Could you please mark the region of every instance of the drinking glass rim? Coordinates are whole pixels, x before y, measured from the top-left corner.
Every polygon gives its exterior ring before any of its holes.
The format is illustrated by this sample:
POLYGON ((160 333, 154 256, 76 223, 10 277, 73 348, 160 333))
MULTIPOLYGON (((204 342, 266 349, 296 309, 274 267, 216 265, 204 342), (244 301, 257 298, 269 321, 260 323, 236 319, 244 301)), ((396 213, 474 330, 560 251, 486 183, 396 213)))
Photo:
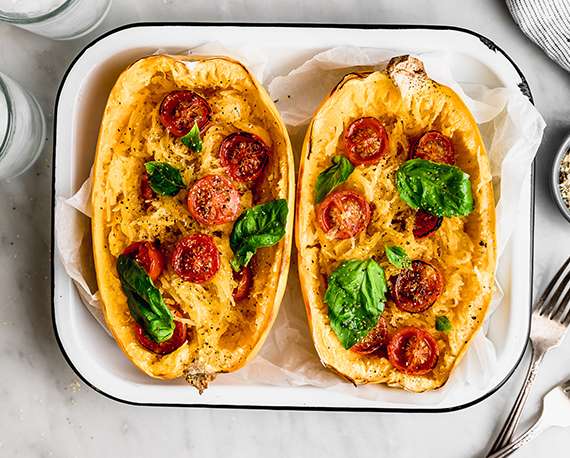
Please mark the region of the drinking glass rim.
POLYGON ((36 16, 32 16, 28 17, 22 16, 22 13, 10 13, 0 10, 0 20, 4 20, 11 23, 16 24, 30 24, 40 22, 51 18, 57 15, 66 9, 70 6, 79 0, 67 0, 57 7, 52 10, 45 13, 40 14, 36 16))
POLYGON ((0 160, 5 155, 6 151, 5 145, 6 146, 12 133, 13 121, 12 99, 9 96, 7 87, 3 80, 3 76, 0 72, 0 96, 2 96, 6 99, 7 117, 6 130, 3 137, 0 137, 0 160))

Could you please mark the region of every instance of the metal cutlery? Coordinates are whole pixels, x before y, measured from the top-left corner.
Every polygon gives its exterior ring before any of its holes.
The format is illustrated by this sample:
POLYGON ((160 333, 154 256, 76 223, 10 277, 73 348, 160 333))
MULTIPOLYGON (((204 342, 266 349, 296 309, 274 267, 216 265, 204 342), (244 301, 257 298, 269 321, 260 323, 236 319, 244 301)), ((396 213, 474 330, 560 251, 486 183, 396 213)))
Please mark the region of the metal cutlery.
POLYGON ((488 456, 488 458, 503 458, 509 455, 532 440, 545 430, 552 426, 557 426, 566 427, 570 426, 570 380, 569 380, 549 391, 544 398, 543 403, 543 407, 541 415, 531 428, 530 428, 513 442, 507 445, 507 446, 488 456))
POLYGON ((567 331, 570 321, 570 310, 568 306, 570 299, 570 257, 562 266, 546 288, 544 292, 533 308, 530 336, 532 353, 530 365, 522 388, 499 434, 490 450, 490 456, 507 445, 512 439, 519 421, 524 406, 530 392, 539 367, 547 351, 559 345, 567 331))

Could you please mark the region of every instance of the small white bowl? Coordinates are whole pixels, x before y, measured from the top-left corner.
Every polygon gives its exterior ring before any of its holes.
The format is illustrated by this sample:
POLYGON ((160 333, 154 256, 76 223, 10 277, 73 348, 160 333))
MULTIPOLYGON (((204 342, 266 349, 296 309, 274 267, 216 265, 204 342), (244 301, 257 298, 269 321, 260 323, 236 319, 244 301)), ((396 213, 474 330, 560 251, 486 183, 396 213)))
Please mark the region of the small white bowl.
POLYGON ((552 173, 552 189, 555 200, 563 216, 570 222, 570 208, 563 199, 560 187, 560 169, 561 163, 566 154, 570 154, 570 135, 568 135, 559 149, 554 161, 552 173))

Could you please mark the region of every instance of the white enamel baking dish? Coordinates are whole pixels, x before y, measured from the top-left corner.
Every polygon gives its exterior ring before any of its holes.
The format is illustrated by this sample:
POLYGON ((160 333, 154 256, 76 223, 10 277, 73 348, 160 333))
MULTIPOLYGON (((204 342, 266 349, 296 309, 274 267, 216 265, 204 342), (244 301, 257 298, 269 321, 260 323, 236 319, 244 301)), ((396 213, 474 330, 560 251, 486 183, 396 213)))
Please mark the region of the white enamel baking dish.
MULTIPOLYGON (((270 70, 276 74, 285 74, 318 51, 341 45, 383 48, 403 53, 448 50, 451 56, 454 75, 458 81, 483 83, 491 87, 501 86, 518 88, 531 99, 531 94, 523 75, 509 56, 488 39, 468 30, 442 26, 368 25, 310 25, 169 23, 165 24, 140 24, 123 27, 100 37, 85 48, 70 66, 60 86, 55 110, 55 139, 52 199, 72 196, 87 177, 93 160, 99 124, 108 94, 119 73, 132 62, 159 49, 173 53, 215 40, 229 47, 254 43, 270 54, 270 70)), ((524 210, 519 212, 517 229, 505 251, 514 266, 509 288, 505 291, 510 307, 503 307, 492 318, 489 331, 498 351, 498 368, 487 387, 472 387, 431 406, 424 402, 417 404, 371 401, 312 387, 281 387, 266 385, 229 384, 221 375, 202 396, 182 382, 154 380, 139 372, 123 355, 117 346, 81 303, 79 295, 56 255, 52 259, 53 305, 53 326, 62 352, 70 365, 85 383, 110 398, 127 403, 145 405, 234 407, 249 408, 438 412, 455 410, 475 404, 493 393, 507 380, 521 360, 528 337, 532 286, 534 206, 533 176, 530 172, 521 197, 524 210)), ((292 269, 290 276, 298 275, 292 269)))

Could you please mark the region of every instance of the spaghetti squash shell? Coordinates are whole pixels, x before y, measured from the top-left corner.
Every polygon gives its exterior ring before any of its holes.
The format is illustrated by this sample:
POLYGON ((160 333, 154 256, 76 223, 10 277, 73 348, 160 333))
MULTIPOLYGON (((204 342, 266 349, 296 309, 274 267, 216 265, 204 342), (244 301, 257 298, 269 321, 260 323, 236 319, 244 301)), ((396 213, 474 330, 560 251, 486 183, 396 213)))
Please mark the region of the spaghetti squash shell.
MULTIPOLYGON (((276 317, 286 287, 292 239, 294 208, 294 172, 291 146, 286 129, 273 103, 263 87, 241 63, 225 57, 177 56, 158 55, 138 60, 119 76, 109 96, 102 121, 93 171, 92 218, 93 249, 98 283, 106 323, 122 351, 141 370, 153 378, 168 379, 182 377, 202 391, 217 374, 236 371, 254 357, 262 345, 276 317), (231 294, 235 284, 229 264, 232 255, 228 239, 233 223, 211 229, 195 226, 182 201, 158 199, 159 215, 152 220, 140 213, 139 181, 145 162, 151 158, 173 162, 181 168, 186 183, 208 173, 224 173, 216 156, 222 137, 236 130, 252 131, 270 145, 273 154, 265 170, 265 178, 255 198, 260 202, 281 198, 287 199, 289 211, 284 238, 275 246, 258 250, 254 283, 249 299, 235 303, 231 294), (184 283, 168 268, 159 279, 157 285, 168 296, 167 303, 176 304, 190 315, 188 341, 172 353, 159 356, 140 345, 135 335, 134 326, 115 266, 118 255, 132 242, 157 236, 169 237, 171 219, 178 219, 176 228, 184 235, 194 232, 206 232, 214 236, 221 255, 221 267, 212 282, 205 286, 184 283), (198 157, 187 160, 160 124, 158 117, 158 107, 165 94, 176 89, 196 90, 210 98, 215 127, 206 130, 202 154, 187 152, 198 157)), ((252 206, 254 198, 250 191, 247 204, 252 206)))
MULTIPOLYGON (((346 75, 317 110, 308 128, 301 157, 297 193, 296 240, 299 274, 311 335, 323 365, 354 384, 382 383, 416 392, 436 389, 445 383, 468 347, 469 342, 480 327, 493 294, 495 259, 495 205, 489 161, 476 122, 460 98, 449 88, 437 83, 428 77, 420 60, 410 56, 401 56, 392 59, 384 72, 353 73, 346 75), (436 339, 440 353, 436 367, 429 374, 418 376, 405 374, 396 370, 385 356, 364 356, 343 348, 330 326, 327 305, 323 302, 327 276, 345 259, 382 258, 385 244, 403 246, 411 257, 431 262, 441 270, 446 280, 443 294, 429 312, 412 314, 398 310, 390 299, 386 304, 384 313, 391 333, 403 326, 417 326, 428 330, 436 339), (433 128, 451 137, 458 153, 457 165, 470 175, 476 210, 466 218, 447 218, 438 232, 430 238, 416 241, 411 233, 414 218, 408 206, 400 199, 395 186, 395 171, 409 156, 410 140, 433 128), (342 132, 353 120, 364 116, 372 116, 383 120, 390 137, 389 158, 372 168, 357 167, 342 187, 360 190, 374 206, 374 214, 369 228, 349 241, 328 241, 316 223, 314 194, 316 178, 330 163, 332 156, 343 153, 342 132), (454 326, 448 334, 435 330, 435 317, 446 314, 454 326), (397 224, 406 228, 403 233, 397 224)), ((398 273, 384 257, 380 263, 388 278, 398 273)))

